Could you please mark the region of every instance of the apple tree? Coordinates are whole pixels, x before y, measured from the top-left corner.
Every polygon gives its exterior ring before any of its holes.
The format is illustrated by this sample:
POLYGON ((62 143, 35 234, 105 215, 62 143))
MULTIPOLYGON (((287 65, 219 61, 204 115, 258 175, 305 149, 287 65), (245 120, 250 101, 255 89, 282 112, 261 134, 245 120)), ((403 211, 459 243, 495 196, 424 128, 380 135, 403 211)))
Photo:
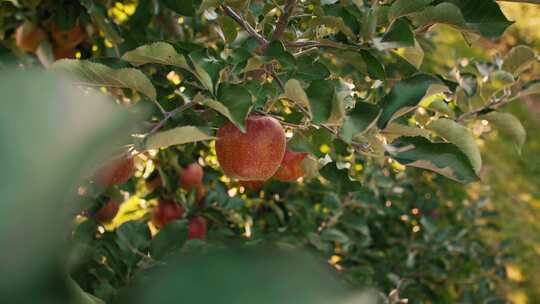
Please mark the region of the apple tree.
MULTIPOLYGON (((2 68, 42 69, 52 77, 69 77, 69 84, 82 92, 102 91, 119 112, 133 117, 128 137, 117 137, 107 156, 78 185, 78 210, 69 229, 72 255, 68 276, 91 303, 109 302, 150 303, 152 293, 160 304, 178 298, 178 294, 195 295, 202 281, 186 263, 166 262, 173 255, 220 250, 234 254, 238 248, 278 250, 302 249, 321 259, 347 291, 373 288, 377 299, 386 303, 471 303, 505 303, 498 288, 504 279, 505 244, 488 244, 479 231, 481 223, 491 220, 481 201, 468 202, 463 184, 482 183, 482 156, 477 129, 488 124, 511 139, 518 153, 527 136, 521 122, 503 107, 524 97, 540 93, 540 81, 522 76, 539 59, 533 49, 523 44, 488 60, 439 52, 434 40, 440 27, 451 28, 472 47, 481 40, 499 38, 511 24, 494 0, 434 0, 300 0, 199 0, 82 0, 74 1, 22 0, 0 2, 0 49, 2 68), (173 279, 181 272, 198 278, 182 287, 149 278, 173 279), (157 271, 164 268, 174 269, 178 273, 157 271), (448 58, 446 65, 435 59, 448 58)), ((229 265, 214 273, 209 266, 200 272, 249 286, 254 283, 233 276, 239 253, 219 260, 215 255, 207 265, 229 265)), ((276 262, 275 275, 262 261, 258 267, 278 280, 296 265, 276 262)), ((285 302, 276 295, 261 293, 256 296, 263 303, 285 302)), ((237 286, 236 294, 223 303, 241 303, 242 286, 237 286)), ((297 302, 313 303, 303 290, 297 302)), ((317 288, 317 282, 307 279, 302 288, 317 288)), ((218 299, 204 296, 202 301, 217 303, 218 299)), ((206 288, 221 283, 214 278, 206 288)), ((216 292, 234 292, 222 286, 216 292)))

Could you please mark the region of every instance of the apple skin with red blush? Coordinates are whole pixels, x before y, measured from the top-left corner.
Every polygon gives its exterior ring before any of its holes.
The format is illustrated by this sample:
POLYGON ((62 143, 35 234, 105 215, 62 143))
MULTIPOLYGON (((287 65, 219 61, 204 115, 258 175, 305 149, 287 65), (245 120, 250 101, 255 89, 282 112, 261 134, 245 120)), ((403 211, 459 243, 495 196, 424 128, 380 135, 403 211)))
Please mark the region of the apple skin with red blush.
POLYGON ((217 131, 216 152, 219 164, 227 176, 242 181, 263 181, 272 177, 278 169, 284 156, 286 147, 286 140, 285 133, 281 125, 275 118, 268 116, 260 116, 256 115, 246 118, 246 132, 244 133, 229 121, 217 131))

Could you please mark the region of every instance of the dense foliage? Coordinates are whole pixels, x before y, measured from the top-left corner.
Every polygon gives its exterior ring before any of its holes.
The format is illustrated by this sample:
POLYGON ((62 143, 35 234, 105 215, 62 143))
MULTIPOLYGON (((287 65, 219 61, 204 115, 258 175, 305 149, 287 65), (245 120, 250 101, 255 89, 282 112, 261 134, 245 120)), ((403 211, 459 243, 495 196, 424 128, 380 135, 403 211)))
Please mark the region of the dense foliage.
MULTIPOLYGON (((174 254, 240 248, 304 249, 328 262, 346 287, 356 291, 370 286, 381 293, 381 301, 397 303, 469 303, 504 303, 500 289, 506 259, 505 244, 487 243, 477 230, 492 224, 493 214, 485 208, 483 198, 471 201, 461 185, 478 181, 482 174, 482 158, 476 137, 494 129, 509 137, 518 153, 527 135, 518 118, 500 109, 510 102, 540 93, 540 83, 524 73, 538 60, 533 49, 522 44, 489 61, 463 57, 457 65, 447 64, 435 45, 438 32, 432 28, 440 23, 460 31, 467 44, 497 38, 512 24, 493 0, 286 1, 152 1, 45 1, 1 1, 0 21, 2 65, 43 66, 50 73, 70 75, 73 83, 84 89, 97 88, 113 97, 119 107, 134 117, 129 137, 119 137, 106 165, 79 184, 80 211, 75 215, 70 250, 70 276, 96 302, 117 300, 123 290, 137 290, 136 283, 174 254), (303 153, 291 181, 281 178, 241 181, 224 174, 224 158, 216 153, 217 129, 227 124, 228 128, 249 133, 249 120, 260 115, 278 120, 287 139, 287 149, 303 153)), ((274 154, 263 151, 256 155, 267 161, 274 154)), ((174 294, 175 288, 164 285, 162 293, 174 294)))

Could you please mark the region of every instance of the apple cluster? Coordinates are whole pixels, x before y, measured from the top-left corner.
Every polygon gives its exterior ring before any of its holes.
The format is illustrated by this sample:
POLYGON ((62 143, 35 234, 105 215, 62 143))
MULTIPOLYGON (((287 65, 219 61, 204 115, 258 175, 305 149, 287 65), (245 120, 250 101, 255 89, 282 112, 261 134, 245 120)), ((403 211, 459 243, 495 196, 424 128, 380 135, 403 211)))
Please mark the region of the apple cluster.
MULTIPOLYGON (((264 183, 271 178, 285 182, 293 182, 306 174, 302 163, 309 154, 303 152, 296 152, 289 149, 283 127, 274 117, 254 115, 247 118, 245 133, 229 121, 217 131, 216 150, 218 162, 226 175, 239 181, 240 185, 250 190, 256 191, 263 187, 264 183)), ((112 160, 103 165, 94 175, 93 179, 96 184, 105 188, 123 184, 133 176, 135 170, 133 157, 124 156, 112 160)), ((203 182, 204 173, 203 169, 198 163, 194 162, 181 169, 178 181, 178 187, 187 191, 194 191, 196 204, 201 207, 206 192, 203 182)), ((156 228, 161 229, 172 221, 184 218, 187 213, 183 205, 169 198, 161 198, 152 213, 151 221, 156 228)), ((188 218, 188 239, 206 239, 207 221, 202 215, 193 215, 188 218)), ((101 223, 110 222, 118 212, 120 203, 112 199, 96 212, 94 218, 101 223)), ((163 185, 162 178, 158 174, 146 179, 146 188, 151 192, 163 185)))

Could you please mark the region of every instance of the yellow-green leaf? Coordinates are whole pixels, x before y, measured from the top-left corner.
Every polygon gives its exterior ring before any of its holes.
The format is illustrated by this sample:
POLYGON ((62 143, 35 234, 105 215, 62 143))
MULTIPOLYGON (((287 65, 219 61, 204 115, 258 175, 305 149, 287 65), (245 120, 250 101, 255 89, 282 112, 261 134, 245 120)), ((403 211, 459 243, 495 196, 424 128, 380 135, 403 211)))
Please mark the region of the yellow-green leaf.
POLYGON ((145 144, 145 149, 156 149, 170 146, 175 145, 179 145, 193 142, 209 140, 214 138, 197 128, 192 126, 183 126, 159 132, 152 135, 146 139, 145 144))
POLYGON ((522 147, 526 140, 526 131, 519 119, 518 119, 513 115, 509 113, 499 112, 490 112, 490 113, 480 116, 481 119, 485 119, 492 125, 501 133, 507 136, 513 140, 515 144, 518 151, 520 151, 522 147))
POLYGON ((150 63, 158 64, 175 66, 189 70, 191 70, 184 56, 177 52, 172 45, 164 42, 158 42, 141 46, 131 51, 126 52, 121 58, 129 62, 133 65, 138 66, 150 63))
POLYGON ((536 59, 535 53, 532 48, 524 45, 519 45, 512 48, 509 53, 505 56, 503 65, 502 69, 511 73, 516 76, 531 66, 536 59))
POLYGON ((444 118, 440 118, 440 119, 433 121, 425 127, 433 131, 438 135, 447 141, 457 146, 469 159, 474 170, 478 174, 482 165, 482 161, 480 151, 472 133, 469 129, 452 120, 444 118))

